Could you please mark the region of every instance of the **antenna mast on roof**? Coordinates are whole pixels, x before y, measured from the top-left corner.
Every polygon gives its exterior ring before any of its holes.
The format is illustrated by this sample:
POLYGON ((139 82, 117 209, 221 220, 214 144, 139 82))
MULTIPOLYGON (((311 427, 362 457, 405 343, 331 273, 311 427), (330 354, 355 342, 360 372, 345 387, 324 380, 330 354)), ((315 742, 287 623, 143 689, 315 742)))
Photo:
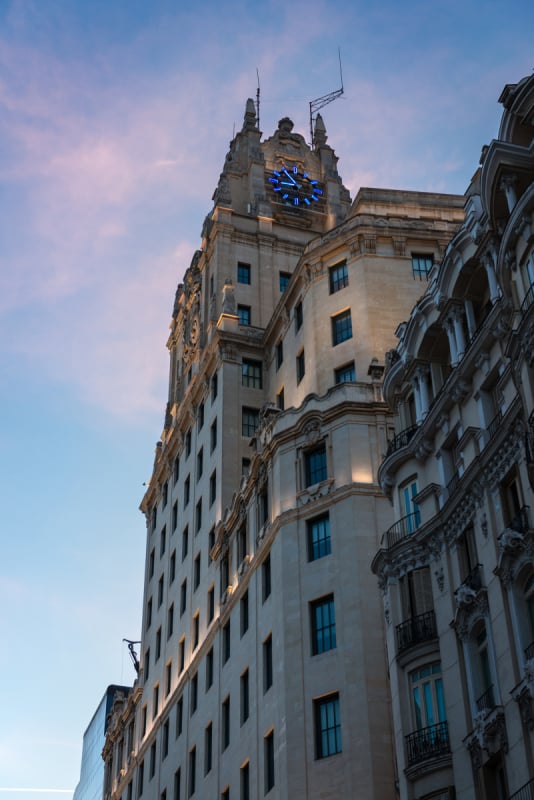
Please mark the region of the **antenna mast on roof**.
POLYGON ((319 110, 339 97, 344 94, 340 48, 338 48, 338 52, 340 75, 340 88, 309 102, 310 112, 310 134, 312 148, 315 144, 314 124, 319 110))
POLYGON ((259 72, 258 68, 256 69, 257 75, 257 81, 256 104, 256 123, 258 130, 260 127, 260 85, 259 72))

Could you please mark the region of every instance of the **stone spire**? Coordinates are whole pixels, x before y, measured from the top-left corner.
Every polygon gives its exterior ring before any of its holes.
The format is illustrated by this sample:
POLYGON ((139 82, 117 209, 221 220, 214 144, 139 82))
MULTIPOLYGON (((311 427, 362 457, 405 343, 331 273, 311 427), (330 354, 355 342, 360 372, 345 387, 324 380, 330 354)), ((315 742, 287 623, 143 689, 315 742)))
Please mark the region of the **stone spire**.
POLYGON ((252 130, 256 129, 256 112, 255 105, 253 99, 249 98, 247 101, 242 130, 252 130))

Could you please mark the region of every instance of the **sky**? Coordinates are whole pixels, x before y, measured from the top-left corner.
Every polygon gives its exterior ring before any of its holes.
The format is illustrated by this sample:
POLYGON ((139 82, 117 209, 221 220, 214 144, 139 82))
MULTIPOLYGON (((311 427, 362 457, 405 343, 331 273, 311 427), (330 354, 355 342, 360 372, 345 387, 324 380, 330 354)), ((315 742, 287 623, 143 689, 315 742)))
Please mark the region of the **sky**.
POLYGON ((154 449, 162 429, 167 392, 167 337, 175 290, 200 243, 200 234, 233 132, 241 128, 247 97, 255 97, 258 72, 261 90, 260 126, 267 138, 282 116, 291 116, 297 130, 309 139, 309 101, 340 87, 338 47, 342 58, 344 95, 322 111, 330 143, 339 157, 339 170, 353 197, 361 186, 463 193, 478 164, 481 148, 498 134, 501 109, 497 101, 503 87, 533 70, 534 4, 529 0, 404 0, 264 0, 202 0, 0 0, 0 481, 2 504, 0 567, 0 800, 31 800, 41 794, 68 800, 78 781, 83 733, 109 683, 132 683, 135 676, 123 638, 140 639, 146 525, 138 507, 151 472, 154 449))

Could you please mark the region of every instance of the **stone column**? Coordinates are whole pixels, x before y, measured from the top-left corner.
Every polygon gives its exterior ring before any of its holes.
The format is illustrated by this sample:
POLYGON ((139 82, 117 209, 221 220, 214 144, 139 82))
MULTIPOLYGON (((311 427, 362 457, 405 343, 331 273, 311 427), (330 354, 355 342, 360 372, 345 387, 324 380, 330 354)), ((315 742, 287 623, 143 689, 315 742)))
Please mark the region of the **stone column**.
POLYGON ((517 203, 517 195, 515 189, 515 185, 517 181, 516 175, 511 174, 507 174, 502 177, 499 187, 505 193, 509 212, 511 214, 517 203))
POLYGON ((466 345, 464 331, 462 321, 462 309, 458 307, 452 311, 452 322, 456 344, 458 361, 460 361, 464 354, 466 349, 466 345))
POLYGON ((451 364, 454 368, 458 363, 458 355, 457 350, 454 329, 450 317, 445 320, 445 330, 447 334, 449 342, 450 353, 451 359, 451 364))

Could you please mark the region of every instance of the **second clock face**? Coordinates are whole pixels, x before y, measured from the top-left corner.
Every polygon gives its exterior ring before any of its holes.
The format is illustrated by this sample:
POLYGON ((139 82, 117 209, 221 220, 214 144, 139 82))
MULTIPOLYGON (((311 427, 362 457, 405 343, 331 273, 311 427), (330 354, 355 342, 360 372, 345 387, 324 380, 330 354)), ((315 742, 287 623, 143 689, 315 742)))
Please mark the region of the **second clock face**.
POLYGON ((272 175, 269 179, 273 189, 280 201, 295 208, 307 208, 318 202, 323 193, 317 180, 312 180, 307 172, 301 172, 296 165, 287 165, 273 171, 272 175))

